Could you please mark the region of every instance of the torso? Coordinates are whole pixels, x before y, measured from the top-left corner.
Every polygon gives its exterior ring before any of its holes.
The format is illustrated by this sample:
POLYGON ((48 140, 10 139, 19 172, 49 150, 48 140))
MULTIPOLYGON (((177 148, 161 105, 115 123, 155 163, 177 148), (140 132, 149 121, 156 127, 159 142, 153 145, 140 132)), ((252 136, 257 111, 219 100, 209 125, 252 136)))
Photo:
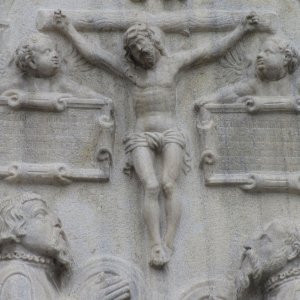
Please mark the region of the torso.
POLYGON ((141 132, 151 131, 154 132, 163 132, 167 130, 176 128, 175 116, 176 96, 176 89, 174 76, 176 75, 175 69, 170 65, 167 57, 162 57, 155 67, 152 69, 147 70, 143 69, 138 69, 136 72, 136 78, 135 85, 132 91, 132 95, 136 117, 136 121, 135 132, 141 132))
POLYGON ((31 283, 33 300, 57 300, 60 296, 54 282, 51 282, 49 277, 46 275, 46 271, 44 267, 36 266, 22 262, 16 261, 11 261, 7 262, 1 262, 0 267, 1 265, 0 278, 0 288, 1 286, 0 295, 1 296, 2 289, 5 285, 6 280, 14 276, 24 276, 31 283))
POLYGON ((289 75, 277 81, 262 81, 258 79, 257 78, 254 86, 255 88, 255 94, 258 96, 267 96, 265 95, 277 97, 280 96, 285 96, 290 97, 294 95, 295 95, 295 90, 294 85, 289 75))

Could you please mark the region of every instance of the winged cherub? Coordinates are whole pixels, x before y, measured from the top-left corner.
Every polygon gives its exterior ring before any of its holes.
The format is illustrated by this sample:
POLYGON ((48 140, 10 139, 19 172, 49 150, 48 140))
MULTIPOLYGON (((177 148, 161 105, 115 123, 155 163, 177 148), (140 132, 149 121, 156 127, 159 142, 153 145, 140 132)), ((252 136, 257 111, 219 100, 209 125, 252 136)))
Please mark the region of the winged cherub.
MULTIPOLYGON (((197 109, 206 103, 217 102, 226 103, 249 100, 252 95, 261 96, 296 96, 298 93, 293 80, 291 80, 291 76, 297 69, 299 65, 299 53, 288 41, 278 36, 270 36, 263 44, 256 58, 255 65, 255 75, 250 78, 246 78, 234 84, 225 87, 210 95, 201 97, 200 99, 195 102, 195 108, 197 109)), ((238 73, 237 66, 235 71, 238 73)), ((233 62, 231 66, 235 65, 233 62)))
POLYGON ((185 153, 186 141, 176 122, 175 112, 176 98, 176 75, 183 69, 195 64, 200 65, 216 59, 220 57, 247 33, 259 28, 258 16, 254 13, 250 14, 230 33, 218 41, 187 51, 181 51, 171 55, 167 54, 161 40, 159 28, 155 27, 150 27, 146 24, 138 23, 129 27, 123 37, 124 46, 127 63, 124 63, 121 55, 117 56, 101 47, 97 47, 84 38, 61 11, 56 11, 54 15, 54 21, 57 29, 62 33, 74 44, 77 49, 90 63, 99 67, 107 67, 111 72, 128 80, 132 85, 132 98, 134 105, 136 120, 134 132, 125 139, 125 151, 131 155, 134 168, 144 188, 143 214, 149 233, 151 251, 150 266, 161 267, 167 263, 173 251, 175 235, 181 217, 181 205, 174 193, 176 182, 185 160, 185 153), (160 191, 161 186, 165 196, 166 222, 166 232, 163 238, 160 232, 160 210, 158 198, 160 191), (163 163, 162 178, 160 183, 154 170, 155 154, 161 154, 163 163))
MULTIPOLYGON (((18 72, 18 76, 14 76, 13 79, 3 80, 0 85, 0 92, 4 95, 14 92, 20 93, 25 92, 34 92, 47 93, 47 97, 51 97, 52 94, 55 97, 68 98, 72 95, 76 97, 93 98, 99 97, 100 95, 91 89, 85 86, 83 86, 69 78, 62 69, 62 59, 59 54, 56 43, 51 38, 44 34, 40 33, 33 33, 24 39, 17 48, 15 54, 15 61, 18 72)), ((105 98, 108 104, 112 100, 105 98)), ((101 94, 102 100, 104 98, 101 94)))

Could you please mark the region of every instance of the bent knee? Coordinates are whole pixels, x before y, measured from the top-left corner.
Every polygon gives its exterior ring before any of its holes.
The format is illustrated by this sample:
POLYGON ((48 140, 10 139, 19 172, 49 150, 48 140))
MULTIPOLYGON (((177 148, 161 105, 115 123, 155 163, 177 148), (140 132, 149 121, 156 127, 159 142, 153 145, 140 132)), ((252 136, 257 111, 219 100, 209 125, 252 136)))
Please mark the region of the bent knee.
POLYGON ((163 188, 164 193, 169 194, 173 192, 175 187, 175 181, 169 180, 165 180, 167 181, 163 181, 162 186, 162 190, 163 188))
POLYGON ((158 182, 156 181, 151 181, 153 182, 149 182, 145 184, 145 191, 152 194, 158 194, 159 192, 160 187, 158 182))

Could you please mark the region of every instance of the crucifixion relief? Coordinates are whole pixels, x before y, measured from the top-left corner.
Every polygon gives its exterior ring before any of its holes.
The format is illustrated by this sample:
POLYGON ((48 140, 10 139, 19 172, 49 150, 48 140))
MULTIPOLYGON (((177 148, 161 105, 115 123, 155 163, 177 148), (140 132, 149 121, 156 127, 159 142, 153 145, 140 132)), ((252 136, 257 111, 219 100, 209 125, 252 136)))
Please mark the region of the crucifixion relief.
MULTIPOLYGON (((175 195, 176 181, 183 167, 189 167, 189 157, 186 146, 186 138, 177 123, 175 115, 176 93, 176 75, 182 70, 192 66, 214 61, 222 56, 246 34, 253 31, 271 29, 254 13, 250 13, 239 19, 235 24, 226 22, 219 22, 219 27, 234 29, 221 39, 207 45, 202 45, 194 49, 168 54, 162 42, 162 30, 171 31, 172 18, 166 18, 164 22, 161 17, 152 18, 152 23, 158 22, 160 26, 143 22, 136 22, 132 23, 130 18, 123 20, 125 61, 121 53, 118 57, 101 47, 92 46, 82 34, 78 32, 78 22, 69 19, 65 14, 58 10, 52 14, 52 20, 44 20, 40 28, 57 30, 63 34, 71 41, 86 60, 99 68, 106 67, 113 73, 130 82, 132 86, 132 100, 134 104, 136 121, 133 133, 127 136, 124 141, 126 153, 130 156, 132 165, 140 180, 144 189, 143 216, 149 233, 151 252, 149 263, 154 267, 162 267, 169 261, 174 249, 174 241, 181 214, 181 204, 175 195), (165 198, 164 202, 166 214, 166 230, 164 235, 161 234, 160 220, 159 194, 162 189, 165 198), (161 180, 158 179, 154 165, 157 154, 162 157, 163 167, 161 180)), ((197 30, 207 28, 214 28, 214 22, 199 18, 197 27, 194 22, 192 29, 197 30)), ((121 25, 119 19, 115 18, 114 22, 110 20, 110 27, 120 29, 121 25)), ((94 30, 99 29, 100 23, 103 28, 106 24, 99 19, 94 24, 94 30)), ((93 30, 93 24, 89 23, 88 28, 93 30)))

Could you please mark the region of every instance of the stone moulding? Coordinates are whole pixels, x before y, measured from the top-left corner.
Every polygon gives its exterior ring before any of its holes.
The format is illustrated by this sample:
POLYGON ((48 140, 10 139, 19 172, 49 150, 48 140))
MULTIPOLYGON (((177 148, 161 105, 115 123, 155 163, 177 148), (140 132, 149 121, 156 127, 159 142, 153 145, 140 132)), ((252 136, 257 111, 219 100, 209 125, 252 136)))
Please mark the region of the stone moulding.
MULTIPOLYGON (((65 94, 61 93, 45 93, 41 92, 33 93, 24 92, 19 90, 8 90, 0 96, 0 105, 1 113, 6 117, 2 119, 3 126, 11 126, 11 120, 24 120, 24 127, 17 126, 12 132, 12 136, 16 135, 16 140, 21 141, 21 137, 29 134, 32 146, 37 143, 36 147, 40 147, 40 140, 44 143, 50 143, 49 148, 54 146, 56 139, 60 140, 66 131, 70 133, 65 138, 67 142, 77 143, 81 140, 79 152, 83 153, 84 149, 89 149, 91 153, 89 154, 92 161, 99 163, 99 170, 91 168, 76 168, 73 172, 70 166, 67 178, 59 176, 53 181, 58 180, 58 182, 63 183, 67 181, 105 181, 109 176, 110 168, 112 164, 112 156, 115 126, 113 116, 113 104, 104 97, 94 98, 83 98, 69 97, 65 94), (87 138, 83 139, 77 132, 79 126, 82 128, 89 125, 89 130, 94 131, 90 143, 87 138), (38 123, 42 120, 46 121, 47 129, 43 134, 38 130, 38 123), (83 119, 79 117, 86 115, 90 116, 89 118, 85 117, 91 124, 81 124, 83 119), (72 118, 75 123, 70 126, 65 119, 72 118), (26 124, 25 119, 30 121, 30 125, 26 124), (36 134, 30 131, 37 130, 36 134), (72 129, 68 127, 77 126, 72 129)), ((45 165, 38 163, 41 158, 30 158, 35 163, 33 168, 37 168, 37 174, 39 174, 40 168, 46 172, 50 177, 55 177, 56 169, 51 163, 54 159, 69 164, 68 158, 76 160, 76 158, 69 157, 68 147, 65 144, 66 152, 60 151, 64 157, 57 158, 54 153, 49 159, 46 166, 51 166, 44 168, 45 165)), ((16 175, 18 180, 21 177, 34 177, 32 173, 24 175, 27 172, 16 175)), ((6 161, 11 162, 19 159, 17 158, 7 158, 6 161)), ((44 179, 44 175, 39 175, 33 180, 44 179)), ((27 166, 28 159, 21 164, 27 166)), ((3 147, 6 153, 8 151, 4 143, 3 147)), ((18 169, 23 171, 23 167, 18 169)))
MULTIPOLYGON (((218 129, 218 122, 213 114, 240 114, 251 115, 254 123, 256 116, 271 116, 275 113, 278 119, 278 114, 290 116, 297 116, 299 112, 299 99, 295 98, 279 97, 253 97, 251 96, 242 103, 223 104, 217 103, 208 103, 203 105, 200 109, 197 127, 200 136, 201 150, 200 167, 203 171, 206 186, 236 186, 247 192, 283 192, 300 194, 300 166, 298 171, 286 169, 279 170, 261 170, 249 169, 244 172, 221 172, 216 168, 220 159, 218 129)), ((243 142, 247 137, 238 136, 237 129, 235 139, 243 142)), ((260 140, 256 144, 262 144, 265 142, 260 140)), ((259 128, 256 130, 263 130, 263 128, 259 128)))
POLYGON ((206 184, 210 186, 229 185, 239 186, 242 190, 250 192, 284 192, 300 194, 300 172, 281 173, 269 172, 271 173, 266 173, 232 174, 229 175, 217 174, 210 177, 205 180, 206 184))
POLYGON ((72 97, 68 98, 63 96, 63 94, 47 93, 26 93, 14 90, 7 91, 0 96, 0 106, 7 106, 14 110, 31 109, 42 111, 61 112, 68 108, 81 109, 101 109, 107 105, 103 99, 78 98, 72 97))
POLYGON ((65 164, 53 163, 55 164, 45 164, 13 163, 6 166, 0 166, 0 179, 10 183, 16 184, 22 182, 46 184, 55 184, 68 185, 72 183, 80 181, 91 182, 100 182, 109 180, 109 171, 104 171, 100 169, 91 168, 87 169, 79 168, 72 168, 65 164))
MULTIPOLYGON (((240 22, 242 18, 246 16, 249 12, 231 11, 216 11, 212 12, 207 10, 203 10, 193 11, 189 10, 171 13, 167 12, 154 15, 146 12, 136 11, 126 11, 125 15, 123 11, 69 11, 67 10, 63 13, 69 16, 76 29, 80 31, 101 30, 125 30, 132 25, 136 23, 145 23, 151 26, 156 26, 165 32, 182 33, 209 31, 225 31, 234 29, 240 22)), ((37 28, 40 30, 55 30, 55 26, 53 23, 53 15, 55 10, 44 10, 38 11, 37 22, 37 28)), ((273 31, 277 26, 277 18, 275 13, 266 11, 259 14, 261 21, 261 31, 273 31)))
POLYGON ((181 295, 176 299, 181 300, 193 300, 197 299, 206 300, 230 300, 234 299, 234 290, 231 283, 224 280, 209 280, 207 281, 195 280, 196 283, 190 284, 177 293, 177 294, 181 295))

